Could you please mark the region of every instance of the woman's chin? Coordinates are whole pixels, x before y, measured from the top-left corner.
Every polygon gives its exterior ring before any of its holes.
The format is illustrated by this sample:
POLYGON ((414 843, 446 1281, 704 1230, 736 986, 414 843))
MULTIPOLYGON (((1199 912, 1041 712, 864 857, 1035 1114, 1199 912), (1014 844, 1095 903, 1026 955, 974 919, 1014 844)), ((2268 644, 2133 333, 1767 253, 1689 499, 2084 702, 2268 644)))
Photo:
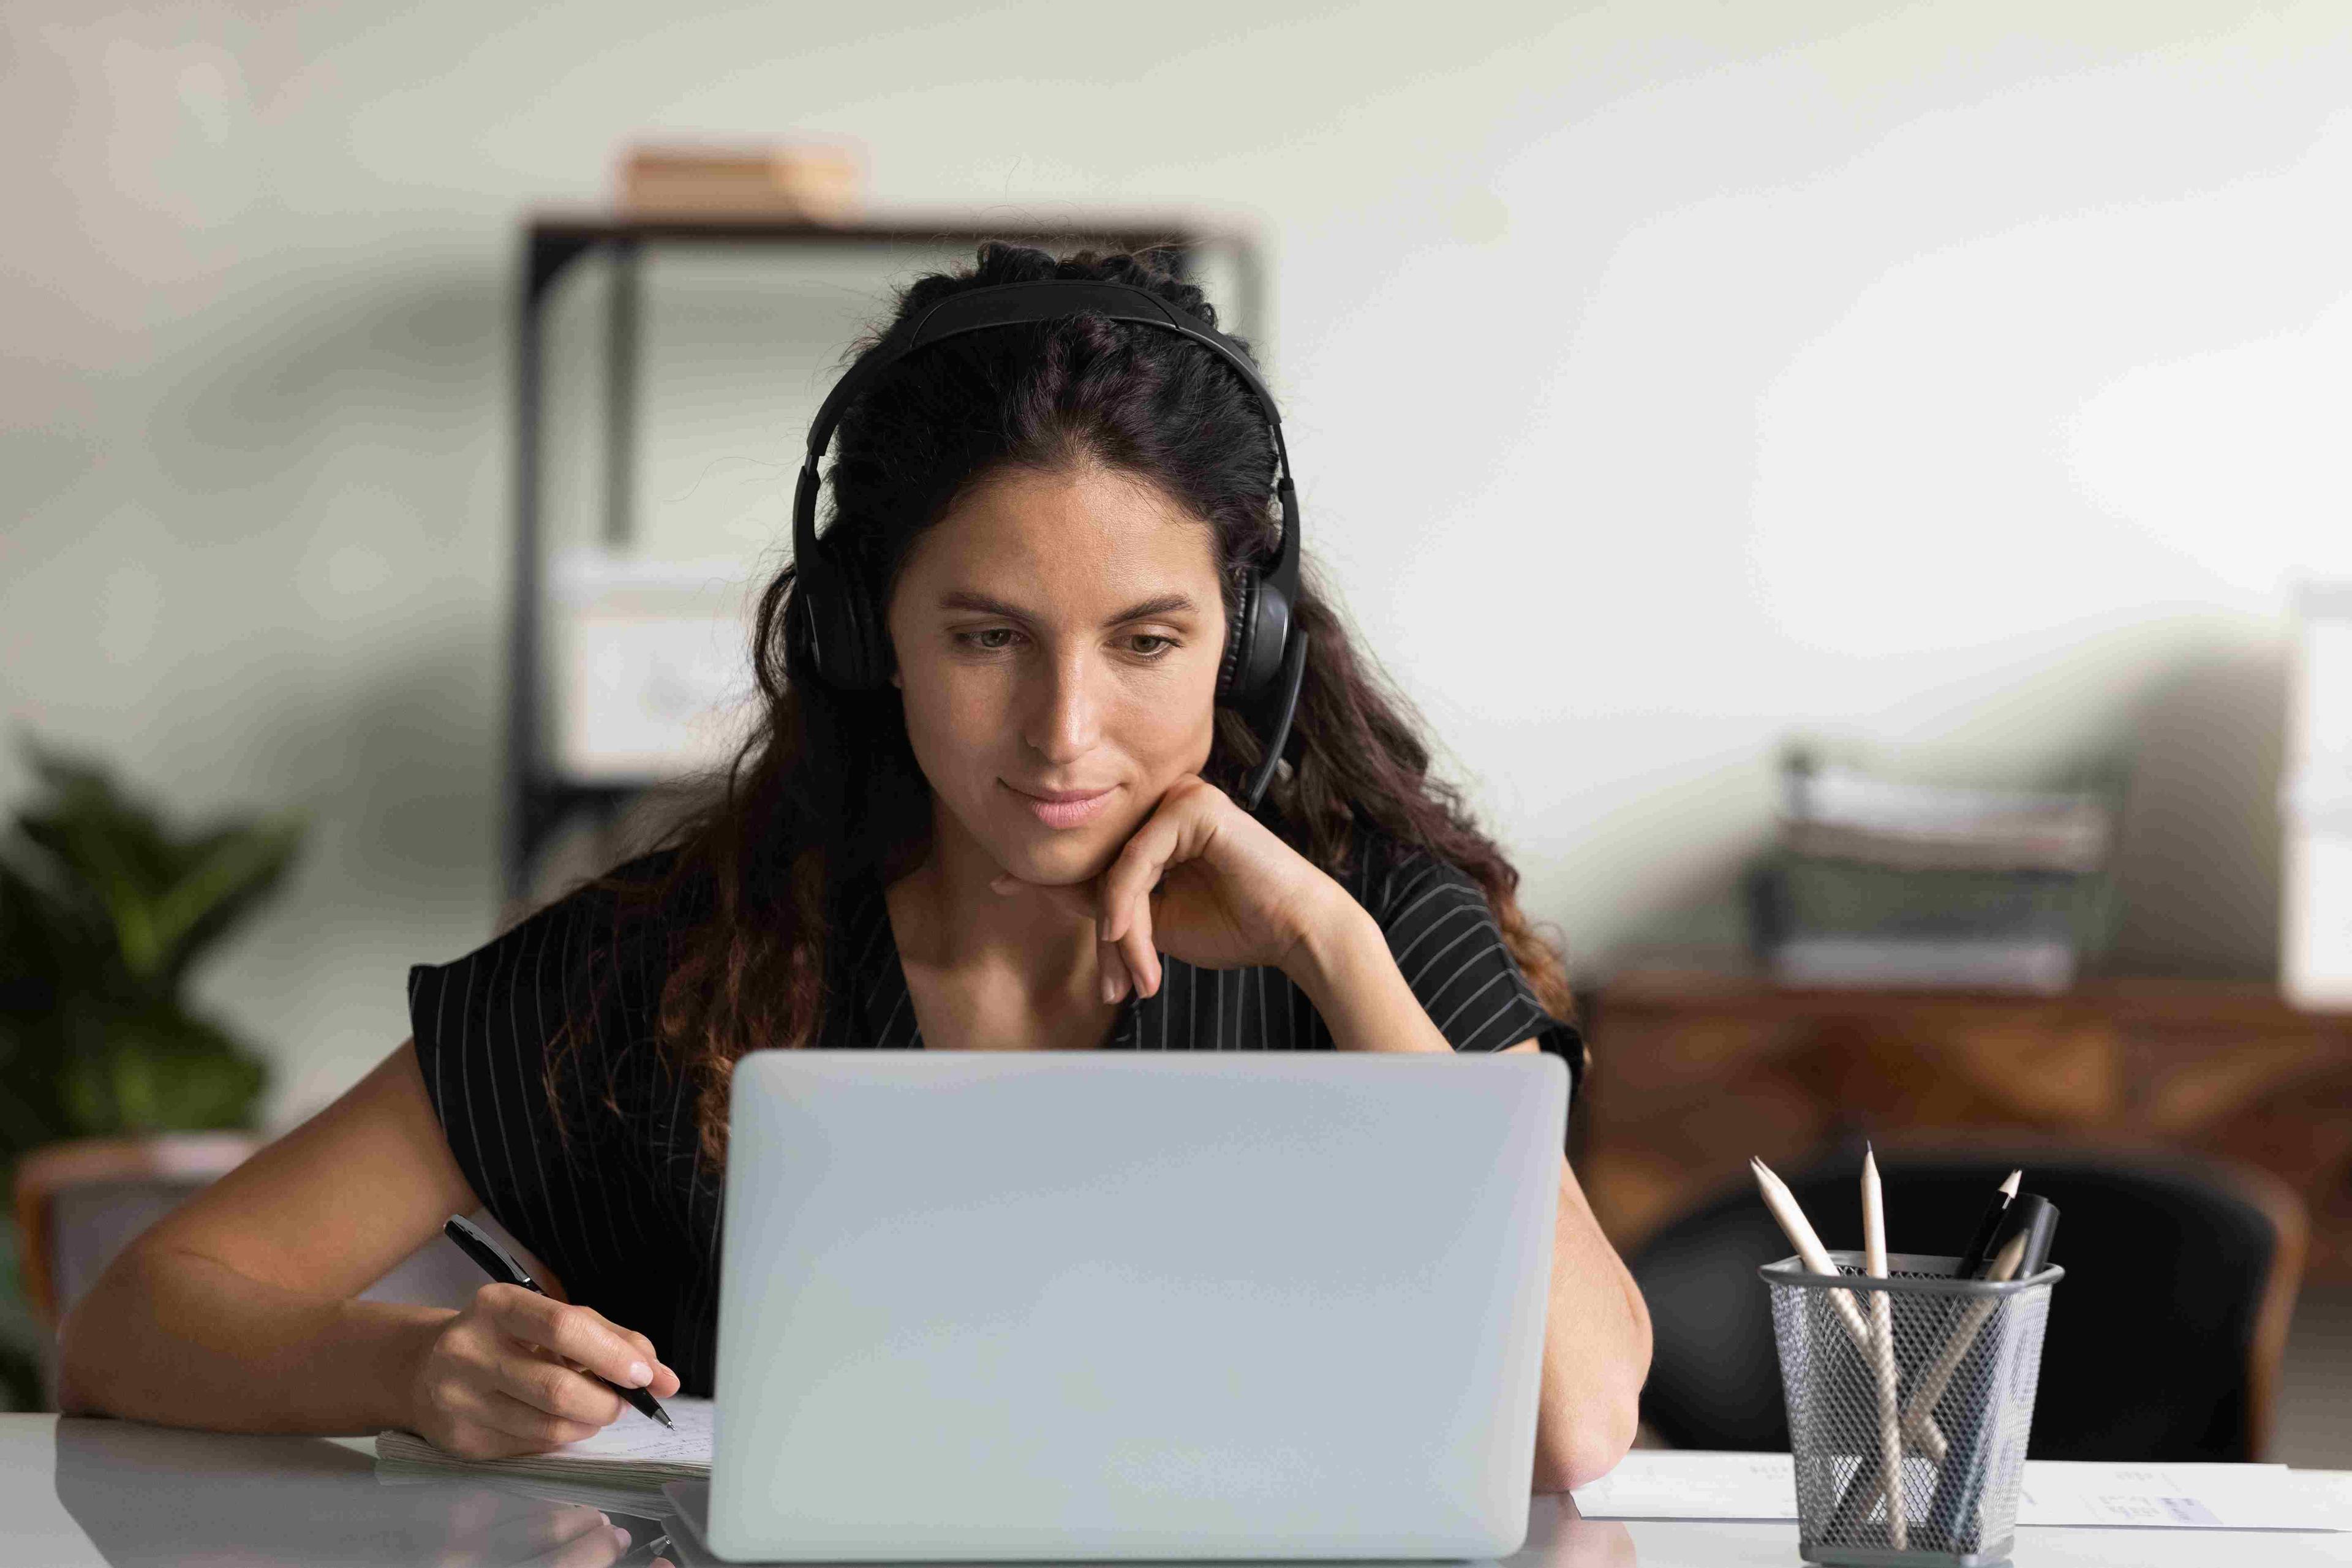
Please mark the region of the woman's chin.
POLYGON ((1001 858, 1006 868, 1024 881, 1051 885, 1068 885, 1088 881, 1111 863, 1114 846, 1082 845, 1072 842, 1069 835, 1058 834, 1045 837, 1042 842, 1015 843, 1001 858))
POLYGON ((1107 824, 1090 824, 1076 829, 1052 829, 1033 820, 1016 823, 997 845, 1001 865, 1023 880, 1048 884, 1070 884, 1087 881, 1108 868, 1124 840, 1107 824))

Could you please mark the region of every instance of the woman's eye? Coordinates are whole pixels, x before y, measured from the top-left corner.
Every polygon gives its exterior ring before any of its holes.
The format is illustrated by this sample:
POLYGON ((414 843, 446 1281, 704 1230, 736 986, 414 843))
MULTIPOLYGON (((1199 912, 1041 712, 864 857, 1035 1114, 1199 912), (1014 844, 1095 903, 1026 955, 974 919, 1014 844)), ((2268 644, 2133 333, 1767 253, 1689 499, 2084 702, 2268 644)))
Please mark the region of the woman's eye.
MULTIPOLYGON (((957 639, 966 647, 981 651, 1003 651, 1014 646, 1021 635, 1016 629, 1006 627, 992 627, 956 634, 957 639)), ((1139 634, 1129 639, 1130 650, 1144 658, 1159 658, 1178 644, 1175 638, 1155 634, 1139 634)))

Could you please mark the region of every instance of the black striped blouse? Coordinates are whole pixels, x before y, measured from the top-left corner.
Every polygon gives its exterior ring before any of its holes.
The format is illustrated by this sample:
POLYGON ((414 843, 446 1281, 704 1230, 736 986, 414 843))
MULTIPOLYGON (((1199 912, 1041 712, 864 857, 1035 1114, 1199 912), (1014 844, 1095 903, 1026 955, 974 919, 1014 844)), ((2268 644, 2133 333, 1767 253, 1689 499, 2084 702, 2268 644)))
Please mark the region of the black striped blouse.
MULTIPOLYGON (((623 937, 618 965, 604 972, 617 988, 557 1085, 569 1142, 562 1142, 541 1081, 545 1048, 570 1007, 587 1016, 588 954, 608 952, 610 896, 584 887, 545 907, 476 951, 442 965, 415 964, 407 976, 413 1036, 425 1086, 455 1157, 486 1209, 555 1271, 572 1299, 650 1337, 689 1395, 712 1392, 721 1183, 700 1154, 691 1086, 655 1049, 652 1022, 662 979, 648 942, 623 937)), ((1369 834, 1342 882, 1375 917, 1417 999, 1457 1051, 1493 1051, 1530 1038, 1566 1059, 1576 1084, 1586 1057, 1580 1030, 1543 1009, 1508 951, 1481 889, 1465 872, 1425 851, 1369 834)), ((1278 968, 1199 969, 1165 955, 1160 991, 1121 1004, 1104 1049, 1331 1049, 1335 1041, 1307 998, 1278 968)), ((828 1048, 923 1047, 879 880, 870 873, 845 880, 838 907, 819 1045, 828 1048)), ((627 876, 657 870, 669 850, 622 867, 627 876)))

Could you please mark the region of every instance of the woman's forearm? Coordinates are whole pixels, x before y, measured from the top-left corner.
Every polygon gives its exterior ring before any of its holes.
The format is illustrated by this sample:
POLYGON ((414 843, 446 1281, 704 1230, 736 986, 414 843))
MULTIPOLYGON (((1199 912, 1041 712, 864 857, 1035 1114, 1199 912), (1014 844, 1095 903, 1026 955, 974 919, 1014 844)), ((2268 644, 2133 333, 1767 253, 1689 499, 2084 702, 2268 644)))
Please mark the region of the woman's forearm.
POLYGON ((413 1424, 409 1399, 415 1371, 451 1310, 310 1295, 256 1279, 197 1253, 132 1248, 118 1258, 68 1316, 60 1334, 59 1404, 65 1412, 106 1414, 173 1426, 230 1431, 364 1434, 413 1424))
MULTIPOLYGON (((1559 1163, 1559 1184, 1533 1481, 1537 1491, 1559 1491, 1580 1486, 1615 1467, 1632 1442, 1638 1424, 1638 1398, 1652 1356, 1648 1311, 1627 1269, 1601 1231, 1564 1156, 1559 1163)), ((1344 897, 1296 943, 1286 970, 1308 995, 1342 1050, 1450 1052, 1453 1048, 1415 997, 1370 915, 1344 897)))
POLYGON ((1652 1330, 1646 1305, 1626 1268, 1602 1232, 1564 1155, 1559 1163, 1559 1187, 1535 1460, 1534 1490, 1566 1491, 1583 1485, 1613 1468, 1633 1443, 1638 1425, 1638 1397, 1652 1359, 1652 1330))
POLYGON ((1340 889, 1326 914, 1299 937, 1282 968, 1307 996, 1340 1050, 1451 1054, 1451 1044, 1430 1018, 1399 969, 1383 933, 1372 916, 1340 889))

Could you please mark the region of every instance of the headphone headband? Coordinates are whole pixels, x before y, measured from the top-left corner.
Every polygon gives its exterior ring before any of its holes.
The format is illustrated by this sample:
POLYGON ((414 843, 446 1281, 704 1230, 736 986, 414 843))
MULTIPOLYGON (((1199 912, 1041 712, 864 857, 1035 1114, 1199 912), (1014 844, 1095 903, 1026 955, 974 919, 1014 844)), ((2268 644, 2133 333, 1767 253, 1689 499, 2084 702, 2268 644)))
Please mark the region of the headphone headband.
POLYGON ((1267 419, 1276 448, 1282 538, 1269 582, 1281 590, 1286 604, 1296 604, 1298 570, 1297 509, 1276 404, 1239 343, 1145 289, 1123 283, 1075 279, 1050 279, 992 285, 949 295, 901 324, 853 365, 828 395, 813 422, 795 497, 794 560, 807 563, 815 553, 815 509, 821 481, 817 468, 845 410, 898 361, 935 342, 987 328, 1052 321, 1084 312, 1174 330, 1214 352, 1244 377, 1267 419))
POLYGON ((1214 351, 1244 377, 1273 426, 1280 447, 1280 424, 1274 400, 1239 342, 1146 289, 1129 284, 1076 279, 1046 279, 987 286, 946 296, 903 323, 859 360, 829 394, 813 423, 807 446, 810 458, 822 458, 843 412, 887 369, 913 352, 946 338, 992 327, 1040 322, 1082 313, 1173 329, 1214 351))

